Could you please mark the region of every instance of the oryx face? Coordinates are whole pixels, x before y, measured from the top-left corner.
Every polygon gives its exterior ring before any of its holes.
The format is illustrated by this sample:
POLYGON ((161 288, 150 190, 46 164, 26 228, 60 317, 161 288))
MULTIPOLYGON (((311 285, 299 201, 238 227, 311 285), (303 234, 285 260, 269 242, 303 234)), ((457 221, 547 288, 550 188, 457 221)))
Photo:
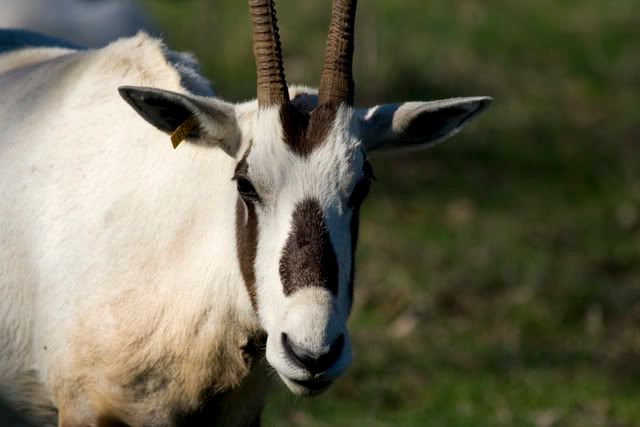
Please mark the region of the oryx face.
POLYGON ((351 69, 355 0, 335 0, 320 91, 292 89, 290 94, 285 80, 272 0, 250 0, 258 81, 258 104, 233 105, 219 100, 146 88, 122 87, 120 93, 145 119, 167 133, 180 133, 191 141, 220 146, 236 161, 234 180, 237 192, 234 205, 237 259, 250 300, 261 326, 267 334, 266 357, 292 392, 299 395, 312 394, 323 390, 346 369, 351 360, 351 344, 346 324, 353 300, 354 259, 358 230, 359 209, 368 192, 373 175, 366 153, 379 148, 426 147, 453 134, 488 105, 491 99, 487 97, 459 98, 440 101, 388 104, 362 109, 353 108, 353 85, 351 69))
POLYGON ((255 132, 252 143, 238 162, 235 175, 239 196, 236 208, 238 251, 246 284, 262 323, 268 334, 266 355, 268 360, 291 390, 300 395, 322 390, 349 365, 351 358, 350 340, 346 325, 353 298, 353 255, 356 245, 359 208, 367 194, 373 174, 362 143, 353 131, 354 115, 350 107, 321 106, 310 113, 299 110, 292 104, 288 106, 258 110, 255 120, 281 124, 275 133, 255 132))

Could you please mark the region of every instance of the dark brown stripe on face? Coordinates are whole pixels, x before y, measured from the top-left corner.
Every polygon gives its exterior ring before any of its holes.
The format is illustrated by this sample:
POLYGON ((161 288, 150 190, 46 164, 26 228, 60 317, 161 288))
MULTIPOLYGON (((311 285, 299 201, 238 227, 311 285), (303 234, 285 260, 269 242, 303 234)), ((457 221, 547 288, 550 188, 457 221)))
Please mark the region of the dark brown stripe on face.
POLYGON ((348 286, 349 300, 349 309, 350 311, 353 304, 354 294, 354 290, 355 270, 356 272, 355 264, 356 260, 355 255, 359 233, 360 211, 360 206, 352 208, 353 209, 350 227, 351 235, 351 268, 348 286))
MULTIPOLYGON (((241 271, 253 308, 257 313, 257 301, 255 285, 255 261, 257 249, 258 237, 258 228, 256 211, 254 202, 249 200, 244 202, 238 194, 236 205, 236 240, 237 252, 241 271)), ((251 149, 250 147, 236 166, 235 176, 248 174, 248 166, 247 159, 251 149)))
POLYGON ((252 203, 246 203, 238 196, 236 203, 236 242, 240 264, 240 269, 246 287, 254 310, 258 311, 258 303, 256 299, 256 272, 255 268, 256 260, 256 252, 258 248, 258 219, 256 213, 256 206, 252 203))
POLYGON ((241 272, 254 309, 257 313, 257 301, 255 285, 256 280, 255 273, 255 261, 257 249, 258 235, 258 230, 257 217, 254 203, 248 202, 244 202, 238 195, 236 206, 236 228, 237 250, 241 272))
POLYGON ((322 210, 318 201, 314 199, 306 199, 298 204, 293 213, 292 222, 292 228, 280 259, 280 273, 285 295, 289 296, 302 287, 312 286, 321 287, 329 290, 332 294, 336 295, 338 290, 338 268, 336 256, 332 245, 322 210))
POLYGON ((286 104, 281 107, 280 116, 283 129, 284 141, 294 152, 302 157, 307 157, 313 150, 322 145, 334 124, 337 110, 335 105, 321 105, 316 108, 310 113, 300 110, 292 104, 286 104))
POLYGON ((349 310, 352 307, 354 294, 355 266, 356 261, 355 256, 359 234, 360 210, 361 206, 369 192, 371 182, 374 176, 371 164, 366 159, 363 168, 363 179, 356 186, 350 200, 350 204, 352 208, 352 216, 350 225, 351 239, 351 251, 352 261, 348 289, 350 301, 349 310))
MULTIPOLYGON (((258 248, 258 219, 254 202, 250 201, 244 202, 239 194, 236 203, 236 246, 238 253, 238 260, 240 263, 240 269, 244 283, 247 288, 253 309, 257 312, 258 308, 258 302, 256 296, 256 272, 255 268, 256 260, 256 252, 258 248)), ((251 149, 249 149, 238 163, 235 172, 236 175, 246 175, 249 169, 247 162, 247 158, 251 149)))

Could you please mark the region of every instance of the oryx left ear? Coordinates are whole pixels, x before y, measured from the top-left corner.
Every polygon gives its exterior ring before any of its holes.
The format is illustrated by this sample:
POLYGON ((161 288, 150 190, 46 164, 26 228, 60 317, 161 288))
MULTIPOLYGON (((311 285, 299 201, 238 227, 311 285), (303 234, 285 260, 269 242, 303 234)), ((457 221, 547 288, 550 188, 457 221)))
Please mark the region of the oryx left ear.
POLYGON ((236 118, 234 105, 214 98, 208 98, 178 93, 160 89, 143 87, 123 86, 118 89, 123 99, 145 120, 158 129, 170 135, 174 148, 184 140, 195 143, 219 146, 232 156, 236 154, 240 140, 240 134, 236 118))
POLYGON ((429 146, 455 134, 470 120, 488 107, 493 98, 488 97, 468 97, 426 102, 410 102, 399 104, 385 104, 366 109, 357 110, 358 121, 360 128, 360 134, 367 150, 379 149, 412 148, 420 148, 429 146))

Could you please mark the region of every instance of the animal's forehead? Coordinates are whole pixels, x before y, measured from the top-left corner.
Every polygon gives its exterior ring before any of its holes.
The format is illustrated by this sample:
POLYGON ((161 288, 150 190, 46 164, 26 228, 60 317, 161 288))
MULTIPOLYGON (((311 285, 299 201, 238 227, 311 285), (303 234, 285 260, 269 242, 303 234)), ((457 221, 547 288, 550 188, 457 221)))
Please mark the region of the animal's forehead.
MULTIPOLYGON (((319 106, 309 113, 299 110, 292 104, 288 104, 280 108, 280 118, 282 129, 282 134, 283 142, 295 153, 302 157, 307 157, 313 152, 329 141, 327 140, 336 125, 340 125, 341 121, 347 119, 345 109, 339 109, 337 106, 329 104, 319 106)), ((334 141, 335 144, 341 141, 334 141)))
POLYGON ((361 174, 364 161, 364 151, 356 136, 352 131, 352 109, 343 106, 339 107, 328 106, 317 108, 309 114, 298 110, 294 107, 282 108, 277 111, 259 111, 254 126, 251 148, 245 159, 247 171, 253 179, 271 187, 279 187, 295 185, 309 193, 347 191, 354 180, 361 174))

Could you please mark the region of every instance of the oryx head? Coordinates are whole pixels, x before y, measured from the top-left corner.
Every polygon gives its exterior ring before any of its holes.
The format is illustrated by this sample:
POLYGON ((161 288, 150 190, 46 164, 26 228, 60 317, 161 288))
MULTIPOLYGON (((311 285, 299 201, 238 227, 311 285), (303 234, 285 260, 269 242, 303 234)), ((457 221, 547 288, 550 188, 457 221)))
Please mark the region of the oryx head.
POLYGON ((325 60, 319 91, 307 89, 289 91, 285 78, 273 0, 249 0, 253 33, 253 46, 257 69, 257 102, 234 105, 215 99, 146 88, 121 88, 122 95, 145 119, 166 132, 182 131, 192 142, 220 146, 235 159, 235 229, 239 264, 252 303, 260 323, 268 335, 266 357, 292 392, 303 395, 322 391, 349 366, 351 359, 351 346, 347 323, 353 299, 354 259, 358 230, 359 209, 369 190, 374 175, 366 155, 374 149, 423 148, 452 135, 490 103, 489 97, 460 98, 438 101, 389 104, 363 109, 353 108, 354 85, 352 71, 356 0, 334 0, 325 60))

